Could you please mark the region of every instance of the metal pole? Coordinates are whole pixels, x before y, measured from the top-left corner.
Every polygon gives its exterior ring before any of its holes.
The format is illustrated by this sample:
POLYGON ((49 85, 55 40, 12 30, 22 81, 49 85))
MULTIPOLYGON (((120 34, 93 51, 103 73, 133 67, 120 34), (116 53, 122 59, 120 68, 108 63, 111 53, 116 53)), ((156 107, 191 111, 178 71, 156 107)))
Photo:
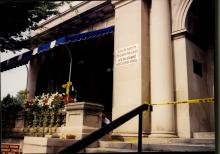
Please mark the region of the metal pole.
POLYGON ((29 71, 27 64, 25 65, 27 70, 27 75, 26 88, 26 96, 28 99, 28 83, 29 71))
POLYGON ((139 121, 138 134, 138 152, 142 152, 142 113, 143 112, 139 113, 139 121))
POLYGON ((72 80, 71 79, 71 75, 72 67, 72 57, 71 52, 66 44, 65 46, 69 54, 70 58, 70 66, 69 73, 69 77, 68 81, 72 80))
MULTIPOLYGON (((68 81, 70 82, 71 78, 72 64, 72 57, 71 52, 66 44, 65 46, 69 54, 70 58, 70 64, 69 73, 69 77, 68 81)), ((68 92, 67 98, 67 102, 69 102, 69 94, 68 92)))

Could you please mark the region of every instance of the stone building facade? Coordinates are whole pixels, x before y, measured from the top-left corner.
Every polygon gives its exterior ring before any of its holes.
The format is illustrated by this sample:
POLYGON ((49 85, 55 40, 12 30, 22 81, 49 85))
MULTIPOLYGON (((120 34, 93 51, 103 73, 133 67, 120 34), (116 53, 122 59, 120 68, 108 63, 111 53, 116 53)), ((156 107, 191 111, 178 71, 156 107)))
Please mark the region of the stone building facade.
MULTIPOLYGON (((80 52, 91 49, 91 52, 99 51, 95 57, 87 56, 88 61, 96 60, 99 61, 86 70, 87 73, 78 77, 84 77, 90 81, 85 83, 84 89, 88 88, 84 95, 96 96, 94 100, 101 101, 113 120, 139 106, 146 102, 158 103, 205 98, 214 98, 214 27, 213 1, 185 0, 127 0, 115 1, 111 1, 94 1, 82 2, 60 16, 44 22, 36 32, 37 36, 48 39, 47 34, 57 37, 61 37, 61 31, 65 34, 88 32, 112 26, 114 26, 114 32, 108 36, 96 38, 85 43, 78 43, 77 48, 80 52), (110 73, 107 77, 95 69, 100 65, 109 65, 105 71, 110 73), (99 73, 103 76, 103 81, 98 77, 99 73), (105 60, 107 58, 106 53, 111 59, 105 60), (88 48, 83 48, 87 44, 88 48)), ((143 125, 144 134, 149 137, 166 137, 193 138, 195 133, 200 132, 215 132, 214 119, 214 104, 186 104, 153 106, 153 112, 144 112, 143 125)), ((46 62, 49 66, 48 57, 62 49, 56 46, 56 52, 48 52, 49 56, 45 55, 40 56, 31 60, 29 64, 29 74, 28 81, 29 99, 33 98, 42 86, 39 87, 39 75, 46 62)), ((114 130, 114 135, 131 136, 136 136, 138 131, 138 116, 114 130)), ((61 55, 57 58, 64 63, 70 59, 62 59, 61 55)), ((61 68, 69 69, 68 63, 61 68)), ((74 49, 75 44, 72 42, 70 49, 74 49)), ((72 72, 72 77, 77 70, 77 66, 72 72)), ((79 74, 83 72, 83 66, 77 73, 79 74)), ((50 82, 43 76, 41 79, 50 82)), ((65 73, 58 70, 57 74, 65 73)), ((70 50, 73 53, 78 51, 70 50)), ((46 68, 44 74, 48 71, 46 68)), ((80 56, 85 56, 87 53, 80 56)))

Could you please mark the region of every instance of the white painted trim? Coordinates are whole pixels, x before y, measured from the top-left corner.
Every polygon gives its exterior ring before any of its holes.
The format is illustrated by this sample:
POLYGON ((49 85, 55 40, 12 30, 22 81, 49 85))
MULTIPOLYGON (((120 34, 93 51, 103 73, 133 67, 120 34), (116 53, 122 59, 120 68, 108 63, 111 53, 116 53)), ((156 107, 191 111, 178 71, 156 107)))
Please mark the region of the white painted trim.
POLYGON ((55 47, 56 43, 56 40, 52 41, 50 44, 50 48, 51 48, 55 47))
POLYGON ((38 48, 34 48, 32 55, 36 55, 38 52, 38 48))

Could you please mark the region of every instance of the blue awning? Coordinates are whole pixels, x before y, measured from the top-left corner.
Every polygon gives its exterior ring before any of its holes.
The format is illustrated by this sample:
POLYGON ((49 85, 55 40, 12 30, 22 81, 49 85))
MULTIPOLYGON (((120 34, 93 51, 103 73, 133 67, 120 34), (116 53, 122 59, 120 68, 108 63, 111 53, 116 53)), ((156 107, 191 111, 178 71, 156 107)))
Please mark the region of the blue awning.
POLYGON ((98 37, 114 32, 114 26, 112 26, 110 27, 98 30, 82 33, 77 34, 73 34, 61 37, 51 42, 44 44, 43 44, 38 47, 34 49, 17 56, 14 57, 5 61, 1 62, 1 72, 26 64, 35 56, 50 50, 51 49, 57 46, 58 46, 69 43, 79 41, 86 40, 91 38, 98 37))
POLYGON ((27 64, 29 60, 31 60, 33 56, 32 55, 32 51, 28 51, 20 55, 14 57, 5 61, 1 62, 1 72, 17 67, 19 67, 19 66, 27 64))

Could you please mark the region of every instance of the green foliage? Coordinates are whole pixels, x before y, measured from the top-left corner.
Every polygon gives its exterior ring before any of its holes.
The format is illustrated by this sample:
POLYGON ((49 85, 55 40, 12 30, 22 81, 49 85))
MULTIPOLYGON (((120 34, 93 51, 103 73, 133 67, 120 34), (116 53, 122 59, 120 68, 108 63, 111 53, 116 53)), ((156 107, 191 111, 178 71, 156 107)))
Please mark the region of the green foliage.
POLYGON ((25 90, 21 90, 17 93, 16 97, 14 97, 9 94, 6 94, 8 95, 4 97, 1 102, 1 110, 4 112, 16 112, 22 110, 24 107, 24 105, 27 100, 27 91, 25 90))
POLYGON ((18 2, 14 1, 4 1, 0 2, 0 16, 2 23, 1 21, 0 28, 0 42, 1 52, 5 52, 5 50, 18 50, 23 48, 26 43, 25 38, 21 37, 21 32, 23 32, 27 30, 33 29, 37 27, 37 23, 43 19, 45 19, 50 16, 58 13, 57 7, 64 3, 63 2, 57 3, 59 2, 49 1, 22 1, 18 2), (16 37, 20 39, 18 39, 14 38, 16 37))
POLYGON ((2 101, 1 102, 1 109, 3 112, 10 113, 14 113, 19 111, 23 109, 22 105, 19 103, 17 99, 9 94, 5 97, 4 97, 2 101))
POLYGON ((6 97, 5 96, 1 102, 1 108, 2 110, 6 110, 8 108, 12 105, 13 105, 15 100, 13 98, 9 93, 6 97))
POLYGON ((25 90, 21 90, 17 93, 16 97, 17 103, 22 106, 23 106, 24 102, 27 101, 27 91, 25 90))
POLYGON ((56 112, 60 109, 64 108, 65 102, 64 104, 64 100, 63 100, 59 97, 55 97, 51 104, 53 110, 56 112))

